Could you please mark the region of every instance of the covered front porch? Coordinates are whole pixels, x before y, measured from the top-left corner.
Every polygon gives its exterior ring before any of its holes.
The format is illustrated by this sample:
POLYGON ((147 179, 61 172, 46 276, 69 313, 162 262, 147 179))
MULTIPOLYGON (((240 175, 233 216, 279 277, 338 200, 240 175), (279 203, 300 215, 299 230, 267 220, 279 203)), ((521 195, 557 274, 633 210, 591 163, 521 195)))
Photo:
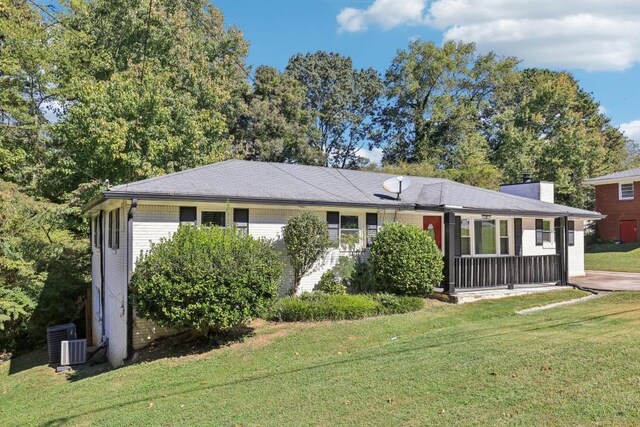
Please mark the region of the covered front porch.
POLYGON ((540 287, 554 285, 567 286, 569 276, 569 244, 575 244, 575 224, 567 216, 533 220, 537 225, 544 220, 544 225, 530 233, 523 233, 523 218, 510 218, 509 221, 497 219, 488 213, 480 215, 480 219, 464 224, 466 213, 449 210, 444 213, 443 249, 445 265, 445 277, 441 292, 449 295, 470 291, 540 287), (492 237, 492 227, 496 228, 495 232, 496 238, 489 243, 491 247, 496 246, 495 254, 483 253, 480 234, 485 232, 483 226, 488 228, 488 235, 492 237), (536 245, 541 242, 540 249, 534 255, 536 245), (508 232, 499 229, 508 226, 508 232), (533 238, 534 242, 529 242, 528 238, 533 238), (533 249, 526 246, 533 245, 533 249))

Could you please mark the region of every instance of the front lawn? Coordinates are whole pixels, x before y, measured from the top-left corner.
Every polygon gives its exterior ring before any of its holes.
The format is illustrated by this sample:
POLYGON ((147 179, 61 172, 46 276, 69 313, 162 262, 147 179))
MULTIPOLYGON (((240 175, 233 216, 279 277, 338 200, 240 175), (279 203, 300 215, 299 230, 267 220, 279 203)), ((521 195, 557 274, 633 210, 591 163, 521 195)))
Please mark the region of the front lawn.
POLYGON ((607 243, 603 244, 596 244, 585 247, 585 270, 591 270, 630 272, 640 272, 640 243, 629 243, 616 245, 612 243, 607 243))
POLYGON ((184 425, 416 425, 630 425, 640 423, 640 293, 615 293, 585 302, 525 315, 515 315, 514 310, 585 295, 578 291, 559 291, 455 306, 429 300, 424 309, 411 313, 352 321, 282 324, 260 322, 253 335, 241 343, 195 355, 163 358, 106 372, 92 371, 69 379, 38 363, 35 354, 0 365, 0 425, 62 425, 173 426, 184 425))

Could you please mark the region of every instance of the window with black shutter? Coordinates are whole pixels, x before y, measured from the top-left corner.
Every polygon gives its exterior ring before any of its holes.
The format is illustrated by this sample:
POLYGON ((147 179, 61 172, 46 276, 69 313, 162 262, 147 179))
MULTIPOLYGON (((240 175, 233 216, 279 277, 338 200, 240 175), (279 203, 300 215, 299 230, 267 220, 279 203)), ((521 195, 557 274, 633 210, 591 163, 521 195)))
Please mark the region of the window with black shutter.
POLYGON ((568 221, 568 245, 570 246, 574 246, 575 244, 575 221, 568 221))
POLYGON ((179 220, 181 225, 185 225, 187 224, 192 225, 196 225, 197 210, 196 207, 180 207, 179 216, 179 220))
POLYGON ((378 213, 366 213, 366 232, 367 246, 370 247, 377 236, 378 228, 378 213))
POLYGON ((241 234, 246 235, 249 230, 249 209, 244 209, 237 208, 233 210, 234 222, 234 226, 241 234))
POLYGON ((211 226, 226 227, 226 216, 225 212, 221 211, 205 211, 201 213, 201 225, 206 226, 211 226))
POLYGON ((330 211, 332 212, 327 212, 327 223, 330 241, 337 245, 339 242, 340 215, 339 212, 334 212, 330 211))

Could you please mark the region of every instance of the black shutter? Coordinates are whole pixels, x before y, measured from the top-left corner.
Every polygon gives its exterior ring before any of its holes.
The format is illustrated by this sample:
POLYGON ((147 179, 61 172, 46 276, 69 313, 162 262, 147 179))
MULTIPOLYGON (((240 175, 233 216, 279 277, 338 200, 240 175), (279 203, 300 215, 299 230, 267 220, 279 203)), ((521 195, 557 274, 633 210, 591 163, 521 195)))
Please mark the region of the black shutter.
POLYGON ((196 217, 197 213, 196 211, 196 207, 180 207, 180 219, 179 217, 180 223, 196 223, 196 217))
POLYGON ((514 218, 514 232, 515 254, 517 256, 522 256, 522 235, 523 237, 522 218, 514 218))
POLYGON ((574 246, 575 244, 575 221, 568 221, 568 245, 570 246, 574 246))
POLYGON ((459 216, 455 216, 454 235, 454 255, 457 257, 461 256, 461 217, 459 216))
POLYGON ((329 236, 330 240, 334 242, 338 242, 339 232, 339 212, 327 212, 327 221, 329 236))
POLYGON ((542 246, 543 244, 543 220, 541 219, 536 219, 535 222, 535 230, 536 246, 542 246))
POLYGON ((378 213, 366 213, 366 220, 367 246, 371 246, 371 245, 377 236, 378 226, 378 213))
POLYGON ((113 243, 113 216, 114 212, 113 210, 109 212, 109 216, 108 233, 108 247, 112 249, 113 243))
POLYGON ((249 210, 242 208, 235 208, 233 212, 234 225, 239 232, 244 235, 248 234, 249 222, 249 210))
POLYGON ((115 249, 119 249, 120 237, 120 208, 118 208, 117 210, 116 208, 115 219, 116 223, 115 228, 115 249))
POLYGON ((247 226, 249 221, 249 211, 248 209, 244 209, 236 208, 233 213, 234 215, 234 224, 235 222, 237 226, 243 225, 247 226))

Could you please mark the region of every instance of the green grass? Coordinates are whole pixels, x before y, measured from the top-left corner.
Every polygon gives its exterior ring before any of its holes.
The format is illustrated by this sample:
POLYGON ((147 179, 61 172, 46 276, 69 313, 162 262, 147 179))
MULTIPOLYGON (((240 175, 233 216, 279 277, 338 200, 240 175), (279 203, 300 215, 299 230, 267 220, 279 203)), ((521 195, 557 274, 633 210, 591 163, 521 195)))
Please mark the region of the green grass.
POLYGON ((38 360, 34 354, 13 362, 12 371, 29 368, 9 375, 9 363, 0 364, 0 426, 48 425, 112 425, 116 426, 243 425, 383 425, 630 425, 640 423, 640 293, 615 293, 585 302, 525 315, 515 315, 515 310, 584 295, 577 291, 559 291, 455 306, 431 301, 419 312, 352 321, 284 324, 260 323, 252 336, 241 343, 193 356, 169 357, 105 372, 90 372, 69 379, 42 365, 28 366, 38 360))
POLYGON ((596 244, 585 247, 585 268, 589 270, 613 271, 628 272, 640 272, 640 243, 629 243, 617 245, 610 243, 604 244, 596 244))

